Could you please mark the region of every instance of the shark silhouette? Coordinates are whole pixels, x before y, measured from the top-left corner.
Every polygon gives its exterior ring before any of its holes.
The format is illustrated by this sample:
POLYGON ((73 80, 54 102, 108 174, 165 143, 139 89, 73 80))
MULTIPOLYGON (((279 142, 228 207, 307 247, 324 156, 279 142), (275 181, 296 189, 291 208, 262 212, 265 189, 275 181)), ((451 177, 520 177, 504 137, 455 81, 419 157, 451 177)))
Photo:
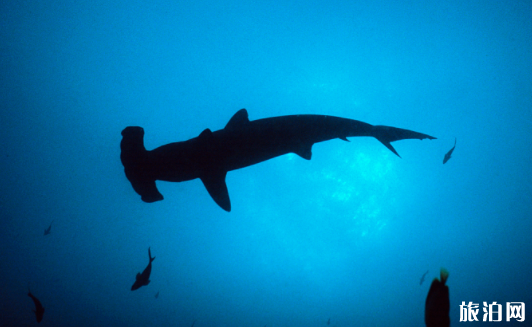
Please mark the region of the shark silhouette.
POLYGON ((445 155, 443 160, 443 164, 444 164, 450 159, 453 152, 456 146, 456 139, 455 137, 455 142, 453 148, 450 149, 445 155))
POLYGON ((241 109, 230 119, 225 128, 213 132, 206 128, 199 136, 186 141, 170 143, 149 151, 144 148, 144 132, 143 127, 128 126, 122 131, 121 152, 121 159, 126 176, 143 201, 150 203, 164 199, 156 186, 155 180, 182 182, 199 178, 215 202, 223 209, 230 212, 231 206, 225 179, 227 172, 252 165, 289 153, 294 153, 307 160, 311 160, 313 144, 337 138, 347 141, 347 137, 364 136, 371 136, 376 138, 391 151, 400 157, 390 142, 406 139, 435 139, 435 137, 409 130, 386 126, 374 126, 360 121, 332 116, 316 115, 300 115, 282 116, 249 121, 246 109, 241 109))
POLYGON ((36 309, 32 311, 35 313, 37 322, 39 323, 42 321, 44 312, 45 310, 40 301, 33 295, 29 289, 28 290, 28 295, 33 301, 35 305, 36 309))
POLYGON ((150 248, 148 249, 149 255, 149 263, 142 273, 137 273, 135 282, 134 283, 131 288, 132 292, 133 291, 141 287, 141 286, 145 286, 149 284, 150 282, 149 278, 151 273, 152 266, 152 262, 155 258, 154 256, 152 259, 150 248))
POLYGON ((47 229, 44 230, 44 236, 49 235, 51 233, 51 229, 53 221, 52 221, 50 225, 47 229))

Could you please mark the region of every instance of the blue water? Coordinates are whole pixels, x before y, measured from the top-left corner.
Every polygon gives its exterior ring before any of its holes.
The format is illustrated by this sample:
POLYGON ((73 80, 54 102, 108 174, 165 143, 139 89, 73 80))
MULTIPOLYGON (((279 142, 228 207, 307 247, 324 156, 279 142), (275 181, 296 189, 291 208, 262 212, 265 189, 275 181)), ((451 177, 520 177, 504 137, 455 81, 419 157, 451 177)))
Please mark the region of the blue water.
POLYGON ((28 286, 46 309, 41 326, 192 326, 293 326, 326 326, 330 317, 330 326, 424 326, 424 303, 431 282, 442 266, 448 269, 452 326, 484 325, 489 323, 459 323, 460 302, 479 302, 482 321, 482 302, 525 302, 528 309, 532 304, 531 258, 532 4, 528 1, 128 1, 34 1, 1 1, 0 6, 0 104, 0 181, 0 326, 36 326, 33 301, 27 296, 28 286), (409 129, 435 136, 438 140, 407 140, 393 143, 402 160, 372 138, 351 138, 350 143, 338 140, 315 144, 311 162, 290 154, 226 175, 233 210, 228 214, 216 205, 199 180, 180 183, 157 182, 165 201, 149 204, 142 202, 126 179, 120 159, 121 130, 131 124, 144 127, 146 148, 196 137, 204 129, 219 130, 240 108, 247 108, 250 120, 290 114, 324 114, 409 129), (129 288, 148 263, 148 246, 155 257, 150 284, 133 292, 129 288), (454 156, 443 166, 443 157, 457 137, 454 156), (52 222, 51 235, 42 235, 52 222), (419 278, 428 270, 422 286, 419 278))

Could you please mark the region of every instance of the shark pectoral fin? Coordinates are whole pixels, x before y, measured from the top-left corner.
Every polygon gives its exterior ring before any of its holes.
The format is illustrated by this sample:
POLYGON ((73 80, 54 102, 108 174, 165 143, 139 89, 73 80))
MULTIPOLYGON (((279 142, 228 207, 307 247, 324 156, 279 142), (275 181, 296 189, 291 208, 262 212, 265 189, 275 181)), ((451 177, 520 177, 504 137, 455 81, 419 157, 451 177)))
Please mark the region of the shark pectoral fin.
POLYGON ((231 209, 231 205, 228 192, 227 186, 225 180, 226 174, 225 170, 220 172, 208 172, 204 174, 200 178, 208 192, 211 196, 214 201, 223 209, 230 213, 231 209))
POLYGON ((249 123, 249 120, 247 111, 244 107, 232 116, 232 117, 226 125, 224 129, 229 129, 240 126, 243 124, 249 123))
POLYGON ((299 156, 307 160, 311 160, 312 152, 312 144, 308 145, 307 143, 307 145, 303 145, 299 146, 295 151, 292 151, 299 156))

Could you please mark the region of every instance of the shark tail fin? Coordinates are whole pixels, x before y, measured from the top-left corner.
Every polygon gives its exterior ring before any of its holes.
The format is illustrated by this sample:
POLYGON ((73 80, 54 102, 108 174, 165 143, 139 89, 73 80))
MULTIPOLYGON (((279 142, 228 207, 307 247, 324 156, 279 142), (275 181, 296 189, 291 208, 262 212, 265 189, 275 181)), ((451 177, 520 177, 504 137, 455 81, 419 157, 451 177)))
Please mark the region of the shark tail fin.
POLYGON ((392 142, 405 139, 418 139, 422 140, 426 138, 429 139, 437 139, 433 137, 426 134, 420 133, 414 131, 398 128, 387 126, 378 125, 373 127, 372 135, 384 145, 391 151, 399 157, 400 156, 390 143, 392 142))

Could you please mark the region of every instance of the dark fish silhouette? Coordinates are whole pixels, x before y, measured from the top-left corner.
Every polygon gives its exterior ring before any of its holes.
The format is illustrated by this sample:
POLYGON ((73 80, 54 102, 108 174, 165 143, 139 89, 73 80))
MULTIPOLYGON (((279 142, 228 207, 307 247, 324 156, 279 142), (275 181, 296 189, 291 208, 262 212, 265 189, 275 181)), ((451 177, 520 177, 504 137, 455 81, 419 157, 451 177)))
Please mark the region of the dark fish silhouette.
POLYGON ((455 142, 453 148, 450 149, 445 155, 443 160, 443 164, 445 164, 451 157, 453 151, 454 151, 456 144, 456 139, 455 137, 455 142))
POLYGON ((313 115, 301 115, 283 116, 249 121, 247 111, 241 108, 229 121, 224 129, 213 132, 206 128, 199 136, 186 141, 167 144, 150 151, 145 150, 143 139, 145 131, 140 127, 127 127, 122 131, 121 158, 126 176, 143 201, 150 203, 164 199, 156 187, 156 180, 179 182, 200 178, 213 200, 226 211, 232 210, 225 180, 227 172, 259 163, 287 153, 294 153, 310 161, 312 144, 337 138, 347 141, 347 137, 364 136, 373 136, 399 157, 390 142, 406 139, 436 139, 431 136, 409 130, 385 126, 375 126, 359 121, 331 116, 313 115))
POLYGON ((33 295, 32 294, 30 290, 28 288, 28 295, 33 301, 35 305, 36 309, 31 311, 33 311, 35 313, 37 322, 39 323, 42 321, 44 312, 45 310, 40 301, 33 295))
POLYGON ((45 236, 50 234, 53 221, 52 221, 50 225, 47 229, 44 230, 44 234, 45 236))
POLYGON ((159 294, 159 290, 155 295, 155 298, 158 298, 159 294))
POLYGON ((423 275, 420 280, 420 284, 421 286, 424 281, 425 277, 428 273, 430 271, 427 270, 423 275))
POLYGON ((149 263, 142 273, 137 273, 136 278, 136 280, 132 286, 131 289, 133 291, 141 287, 141 286, 145 286, 149 284, 150 282, 149 278, 151 273, 152 266, 152 262, 155 258, 154 256, 152 259, 150 248, 148 249, 149 255, 149 263))
POLYGON ((330 325, 330 317, 327 322, 327 325, 330 325))
POLYGON ((450 323, 449 310, 450 312, 449 289, 445 284, 449 275, 448 271, 441 267, 440 275, 441 281, 436 278, 433 280, 426 299, 425 312, 425 323, 427 327, 449 327, 450 323))
POLYGON ((191 326, 192 327, 194 327, 195 323, 197 320, 194 320, 191 326))

